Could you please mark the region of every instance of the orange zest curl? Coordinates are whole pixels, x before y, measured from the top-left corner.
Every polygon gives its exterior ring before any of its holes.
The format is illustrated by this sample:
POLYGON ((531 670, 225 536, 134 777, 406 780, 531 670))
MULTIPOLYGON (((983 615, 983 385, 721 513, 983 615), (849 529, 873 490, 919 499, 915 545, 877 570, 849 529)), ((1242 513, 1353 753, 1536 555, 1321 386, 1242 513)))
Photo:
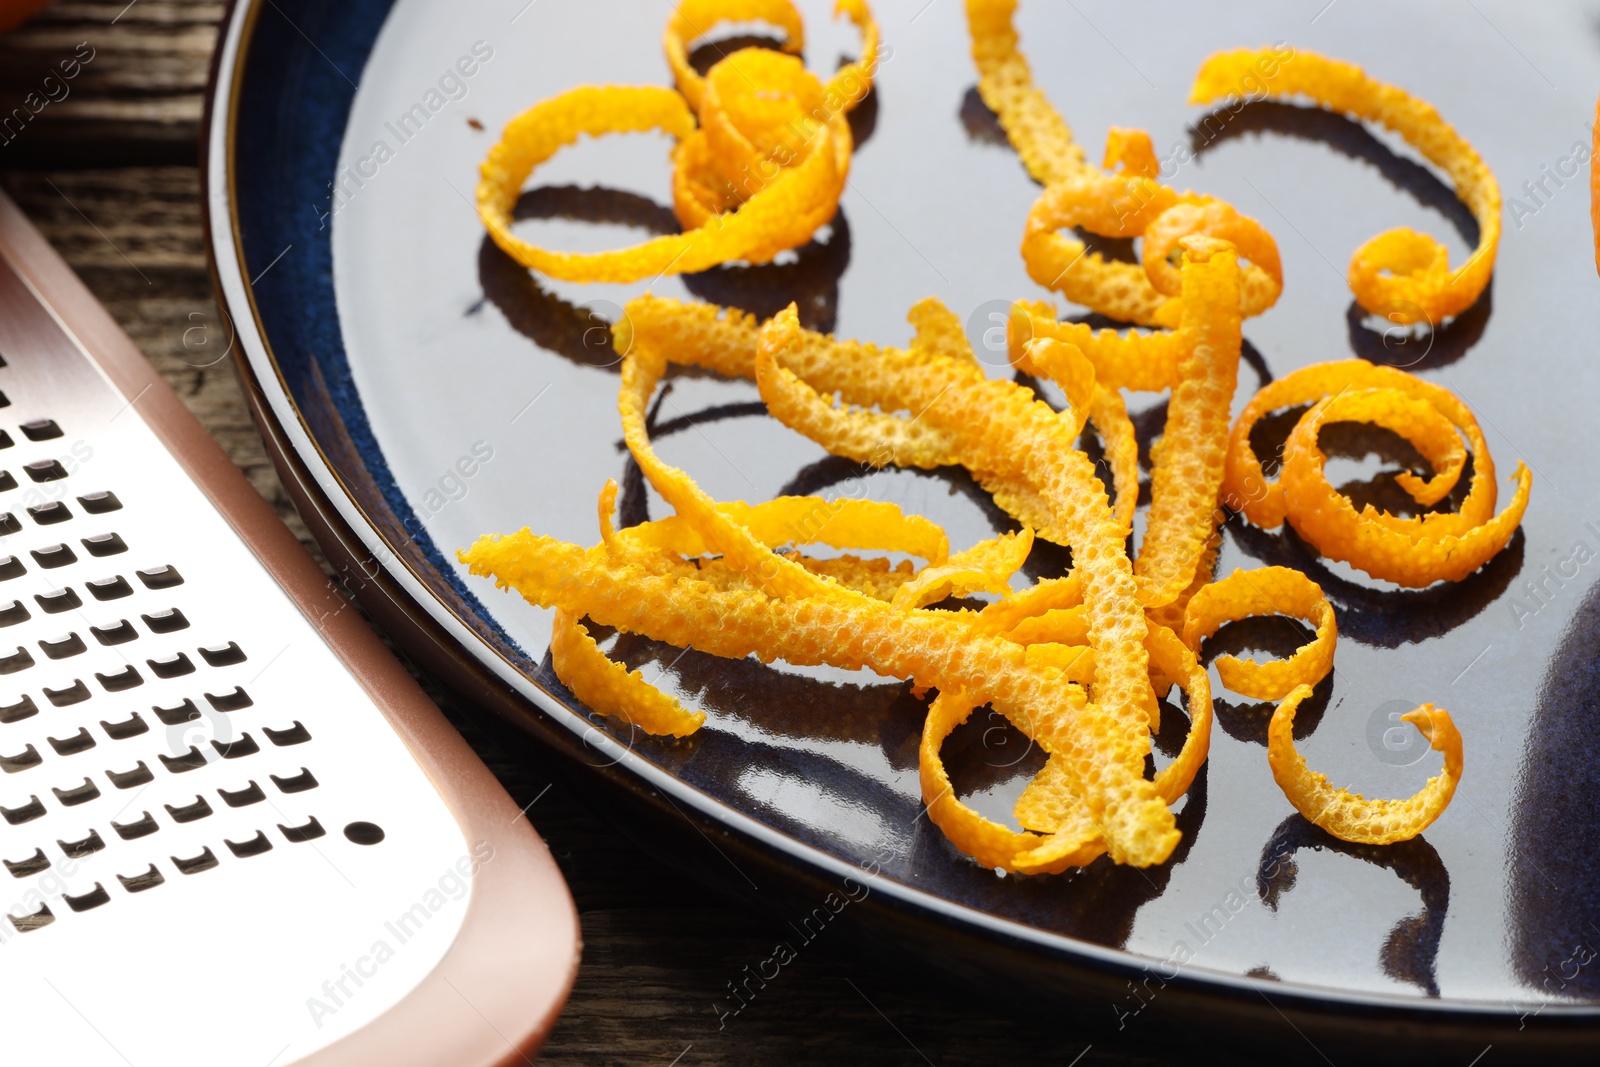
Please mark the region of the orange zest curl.
POLYGON ((1378 124, 1400 135, 1429 161, 1449 173, 1458 197, 1467 205, 1479 224, 1479 244, 1465 263, 1452 270, 1445 247, 1431 237, 1407 228, 1392 229, 1367 241, 1352 255, 1348 281, 1360 306, 1397 324, 1437 324, 1468 309, 1480 296, 1492 276, 1501 230, 1501 195, 1497 181, 1478 153, 1427 103, 1394 86, 1372 79, 1358 66, 1301 50, 1285 61, 1277 50, 1243 50, 1218 53, 1205 60, 1190 91, 1190 103, 1208 104, 1234 91, 1241 84, 1252 84, 1263 95, 1282 98, 1304 96, 1325 108, 1378 124))
POLYGON ((1312 692, 1310 685, 1297 686, 1275 710, 1268 729, 1268 754, 1273 776, 1293 806, 1307 819, 1342 840, 1365 844, 1387 844, 1414 838, 1434 822, 1451 801, 1463 770, 1462 739, 1448 712, 1425 703, 1401 718, 1414 726, 1444 758, 1444 769, 1413 796, 1402 800, 1371 800, 1332 785, 1325 775, 1311 770, 1294 746, 1293 727, 1296 708, 1312 692))
POLYGON ((1229 577, 1202 587, 1188 602, 1182 636, 1185 645, 1197 654, 1203 640, 1215 634, 1223 624, 1253 617, 1283 614, 1304 620, 1316 628, 1315 636, 1287 659, 1262 664, 1229 656, 1218 657, 1215 664, 1223 684, 1232 691, 1260 700, 1283 700, 1297 685, 1316 686, 1332 668, 1337 635, 1335 612, 1317 585, 1299 571, 1281 567, 1266 567, 1248 571, 1236 570, 1229 577))

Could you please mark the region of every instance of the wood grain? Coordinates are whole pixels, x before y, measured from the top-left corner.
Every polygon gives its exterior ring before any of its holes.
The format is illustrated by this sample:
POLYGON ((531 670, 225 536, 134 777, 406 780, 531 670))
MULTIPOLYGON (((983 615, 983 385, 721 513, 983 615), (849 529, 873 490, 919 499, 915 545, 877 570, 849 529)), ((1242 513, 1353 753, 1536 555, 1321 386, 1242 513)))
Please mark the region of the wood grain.
MULTIPOLYGON (((523 747, 492 736, 451 695, 429 689, 543 833, 568 878, 583 917, 585 959, 574 994, 541 1059, 549 1064, 772 1065, 840 1063, 971 1065, 1021 1061, 1082 1067, 1177 1062, 1149 1040, 1162 1035, 1079 1030, 1036 1015, 999 1009, 952 983, 914 978, 928 968, 910 959, 873 960, 856 953, 844 931, 823 933, 736 1015, 719 1015, 733 1006, 727 988, 788 935, 777 916, 738 909, 651 862, 597 820, 523 747)), ((0 182, 62 253, 297 536, 321 559, 283 491, 248 415, 226 354, 231 332, 216 308, 207 272, 195 158, 207 66, 223 5, 214 2, 59 2, 32 25, 0 39, 0 115, 21 104, 53 67, 85 41, 95 50, 61 102, 47 105, 0 148, 0 182)), ((1183 1062, 1218 1062, 1189 1049, 1183 1062)))

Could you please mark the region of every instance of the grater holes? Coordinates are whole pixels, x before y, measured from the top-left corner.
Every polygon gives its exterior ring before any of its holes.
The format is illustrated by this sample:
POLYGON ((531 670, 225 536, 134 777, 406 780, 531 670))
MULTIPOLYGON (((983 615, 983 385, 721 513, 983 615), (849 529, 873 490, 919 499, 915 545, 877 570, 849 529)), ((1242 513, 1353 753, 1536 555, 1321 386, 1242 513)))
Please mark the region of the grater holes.
POLYGON ((132 664, 128 664, 122 670, 108 674, 96 672, 95 676, 105 690, 109 692, 122 692, 142 684, 143 678, 132 664))
POLYGON ((138 637, 138 632, 128 620, 124 619, 111 626, 103 627, 91 625, 90 630, 92 634, 101 645, 112 646, 125 643, 134 640, 138 637))
POLYGON ((59 738, 51 737, 47 738, 49 744, 56 754, 63 756, 74 755, 95 748, 96 742, 86 727, 80 727, 77 733, 65 738, 59 738))
POLYGON ((0 862, 14 878, 26 878, 48 869, 51 864, 43 849, 39 847, 32 856, 20 861, 0 860, 0 862))
POLYGON ((97 515, 119 510, 124 506, 114 492, 106 491, 99 491, 84 494, 77 497, 77 501, 87 513, 97 515))
POLYGON ((262 727, 263 731, 271 742, 277 747, 286 747, 308 742, 311 738, 310 733, 300 721, 296 720, 291 728, 280 730, 275 730, 269 727, 262 727))
POLYGON ((174 566, 168 565, 163 565, 155 567, 136 571, 136 575, 148 589, 163 589, 172 587, 183 583, 184 579, 174 566))
POLYGON ((197 795, 191 803, 179 806, 169 805, 164 805, 165 809, 175 822, 182 824, 190 823, 208 817, 213 814, 213 810, 207 800, 202 796, 197 795))
POLYGON ((91 892, 78 896, 64 894, 62 898, 74 912, 83 912, 103 905, 109 902, 110 896, 101 884, 97 882, 91 892))
POLYGON ((99 832, 91 828, 87 836, 77 841, 58 840, 57 844, 69 859, 83 859, 105 849, 106 845, 99 832))
POLYGON ((95 600, 103 602, 121 598, 132 595, 133 590, 129 582, 123 576, 115 575, 110 577, 86 581, 85 585, 95 600))
POLYGON ((9 535, 20 533, 22 529, 21 522, 10 512, 0 513, 0 534, 9 535))
POLYGON ((38 708, 31 696, 25 694, 19 701, 13 704, 0 706, 0 724, 9 724, 29 718, 38 714, 38 708))
POLYGON ((138 820, 125 824, 121 824, 112 819, 110 825, 122 840, 135 840, 157 832, 159 825, 148 811, 144 811, 138 820))
POLYGON ((174 856, 170 858, 175 866, 183 875, 191 875, 210 870, 218 866, 218 860, 210 848, 206 847, 199 855, 187 859, 174 856))
POLYGON ((0 470, 0 491, 8 491, 16 489, 19 485, 13 475, 8 471, 0 470))
POLYGON ((163 611, 140 615, 142 619, 153 634, 165 634, 188 628, 190 624, 179 608, 172 608, 163 611))
POLYGON ((40 418, 22 422, 18 427, 30 441, 36 442, 60 438, 64 434, 55 420, 48 418, 40 418))
POLYGON ((166 754, 159 754, 159 759, 169 772, 176 774, 182 774, 206 766, 208 762, 204 754, 192 744, 187 752, 176 756, 170 756, 166 754))
POLYGON ((116 741, 124 740, 141 735, 149 731, 149 726, 138 712, 132 712, 128 719, 114 723, 104 720, 99 721, 101 728, 111 740, 116 741))
POLYGON ((39 646, 48 658, 52 660, 60 660, 81 654, 87 651, 87 646, 79 635, 74 632, 70 632, 64 636, 52 639, 42 639, 38 641, 39 646))
POLYGON ((258 753, 260 749, 258 743, 246 731, 238 739, 228 742, 212 740, 211 745, 223 759, 233 760, 258 753))
POLYGON ((37 766, 42 763, 42 757, 34 745, 29 743, 24 750, 14 755, 6 756, 0 755, 0 770, 7 774, 15 774, 37 766))
POLYGON ((101 558, 126 552, 128 547, 123 538, 114 532, 81 538, 80 542, 84 548, 92 557, 101 558))
POLYGON ((217 667, 232 665, 245 662, 247 657, 237 642, 229 642, 225 645, 199 647, 198 651, 201 656, 210 666, 217 667))
POLYGON ((82 607, 82 601, 71 587, 65 587, 60 589, 41 594, 35 594, 34 599, 41 609, 48 614, 56 614, 82 607))
POLYGON ((231 808, 245 807, 265 800, 265 794, 259 785, 253 779, 245 788, 235 791, 219 788, 218 793, 227 806, 231 808))
POLYGON ((8 432, 0 429, 0 449, 12 447, 15 442, 8 432))
POLYGON ((201 713, 192 699, 186 699, 180 704, 168 709, 153 705, 152 710, 162 724, 168 726, 178 725, 199 719, 201 713))
POLYGON ((164 884, 165 879, 153 862, 146 872, 132 876, 116 875, 124 890, 133 895, 164 884))
POLYGON ((170 679, 187 675, 193 673, 196 668, 186 653, 178 652, 171 656, 158 659, 147 659, 147 663, 152 673, 160 679, 170 679))
POLYGON ((264 831, 258 830, 255 836, 246 842, 240 843, 225 839, 225 843, 236 858, 247 858, 259 855, 269 851, 273 848, 273 844, 264 831))
POLYGON ((31 614, 26 607, 20 600, 13 600, 10 604, 0 608, 0 627, 7 627, 24 622, 31 618, 31 614))
MULTIPOLYGON (((37 483, 41 483, 59 480, 66 478, 68 473, 58 459, 52 459, 29 462, 23 465, 23 469, 30 479, 37 483)), ((10 438, 0 431, 0 437, 5 437, 5 444, 0 444, 0 449, 10 444, 10 438)))
POLYGON ((29 803, 13 808, 0 806, 0 814, 10 826, 20 825, 46 815, 46 809, 38 796, 34 795, 30 797, 29 803))
POLYGON ((49 501, 38 505, 30 506, 26 509, 34 522, 40 525, 50 525, 70 520, 73 516, 71 510, 65 503, 58 501, 49 501))
POLYGON ((34 661, 31 655, 25 648, 18 646, 14 653, 0 654, 0 675, 8 675, 34 666, 34 661))
POLYGON ((56 707, 70 706, 89 699, 91 695, 87 685, 79 678, 70 686, 59 689, 52 689, 48 687, 42 687, 43 694, 52 705, 56 707))
POLYGON ((292 843, 305 843, 323 837, 326 832, 316 817, 312 816, 305 824, 293 827, 279 824, 278 828, 285 838, 292 843))
POLYGON ((373 823, 365 821, 358 821, 348 824, 344 829, 344 834, 347 839, 356 844, 366 846, 374 845, 382 842, 386 835, 382 828, 373 823))
POLYGON ((123 790, 147 784, 155 778, 145 761, 139 761, 133 769, 121 772, 106 771, 107 777, 117 789, 123 790))
POLYGON ((0 557, 0 580, 10 580, 26 574, 26 566, 13 555, 0 557))
POLYGON ((37 912, 25 916, 7 915, 8 920, 19 933, 27 933, 40 929, 53 923, 55 918, 48 905, 41 903, 37 912))
POLYGON ((59 543, 38 549, 31 550, 30 554, 38 565, 45 569, 54 569, 66 566, 76 562, 77 558, 71 547, 63 543, 59 543))
POLYGON ((306 791, 316 788, 319 783, 310 770, 303 767, 298 775, 283 777, 275 775, 269 775, 272 781, 280 791, 286 794, 292 794, 306 791))
POLYGON ((230 712, 250 707, 254 702, 242 687, 236 686, 233 691, 219 695, 206 692, 204 697, 213 709, 222 712, 230 712))
POLYGON ((85 777, 82 784, 66 789, 52 786, 52 791, 61 804, 68 807, 77 806, 98 798, 102 794, 99 788, 90 778, 85 777))

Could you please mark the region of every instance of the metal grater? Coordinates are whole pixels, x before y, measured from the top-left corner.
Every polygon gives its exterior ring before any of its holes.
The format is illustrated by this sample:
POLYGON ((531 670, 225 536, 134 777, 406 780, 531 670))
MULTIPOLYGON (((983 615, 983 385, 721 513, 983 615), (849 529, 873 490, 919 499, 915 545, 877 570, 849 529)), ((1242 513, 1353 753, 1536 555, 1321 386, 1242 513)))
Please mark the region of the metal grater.
POLYGON ((120 349, 116 368, 89 335, 132 348, 8 202, 0 199, 0 855, 0 1062, 90 1065, 356 1063, 498 1063, 535 1047, 570 984, 577 946, 571 900, 542 847, 503 792, 321 577, 254 493, 141 361, 120 349), (167 444, 185 432, 184 465, 167 444), (282 584, 288 570, 300 584, 297 597, 282 584))

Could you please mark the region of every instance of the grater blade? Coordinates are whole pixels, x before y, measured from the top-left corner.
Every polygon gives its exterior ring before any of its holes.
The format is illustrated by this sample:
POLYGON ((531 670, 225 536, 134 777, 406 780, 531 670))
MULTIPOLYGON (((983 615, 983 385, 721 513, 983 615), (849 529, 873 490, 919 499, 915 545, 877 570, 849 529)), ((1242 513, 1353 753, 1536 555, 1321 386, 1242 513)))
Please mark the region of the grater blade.
POLYGON ((362 1063, 381 1050, 387 1063, 499 1063, 535 1048, 569 988, 578 949, 572 903, 547 853, 505 795, 186 412, 10 204, 0 197, 0 996, 9 1023, 0 1039, 3 1060, 91 1065, 362 1063), (184 435, 183 461, 167 445, 184 435))

